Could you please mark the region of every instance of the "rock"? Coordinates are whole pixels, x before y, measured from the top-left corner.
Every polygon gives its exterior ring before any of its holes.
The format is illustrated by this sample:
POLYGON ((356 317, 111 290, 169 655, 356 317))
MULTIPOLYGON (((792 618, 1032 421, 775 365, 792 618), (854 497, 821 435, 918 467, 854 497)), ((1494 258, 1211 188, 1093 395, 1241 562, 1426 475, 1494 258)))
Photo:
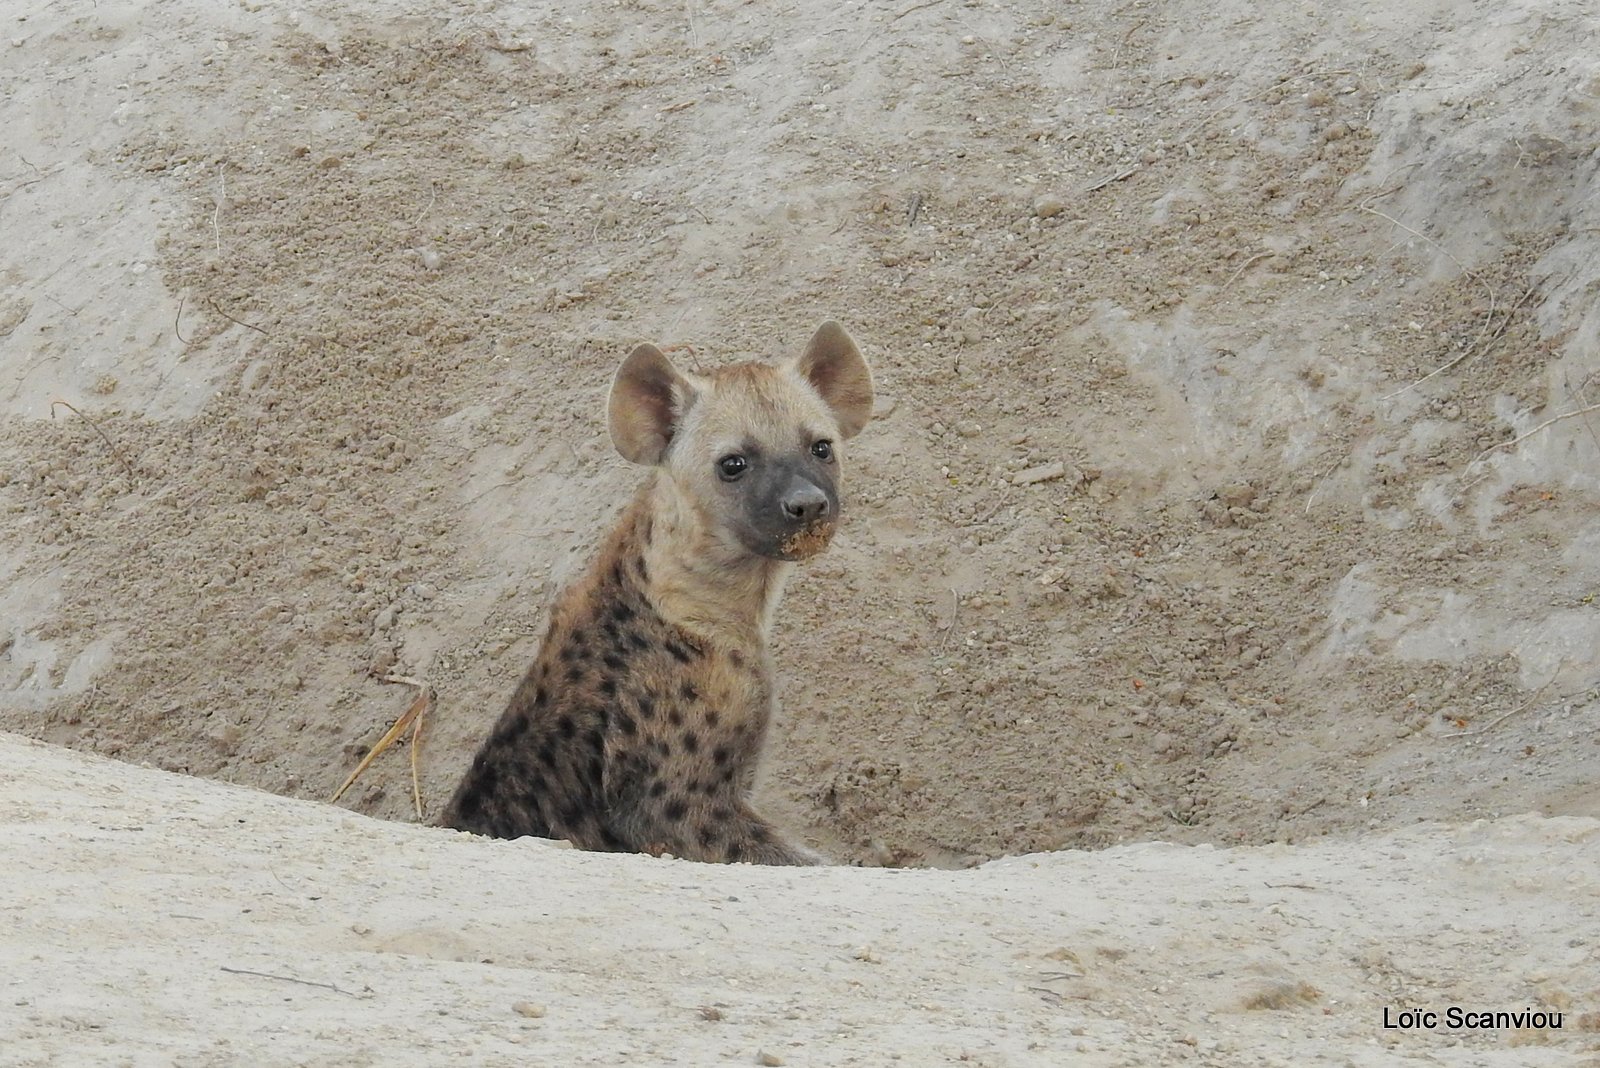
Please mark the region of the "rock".
POLYGON ((1232 483, 1218 489, 1217 496, 1226 508, 1248 507, 1255 499, 1258 491, 1248 483, 1232 483))
POLYGON ((780 1055, 765 1051, 759 1051, 756 1057, 756 1063, 767 1068, 774 1068, 785 1064, 785 1060, 780 1055))
POLYGON ((1032 206, 1034 215, 1039 218, 1046 219, 1059 215, 1065 210, 1065 202, 1058 197, 1047 194, 1036 198, 1032 206))
POLYGON ((547 1011, 545 1006, 527 1001, 520 1001, 512 1005, 514 1013, 527 1018, 536 1019, 545 1017, 547 1011))
POLYGON ((1018 472, 1011 478, 1014 485, 1030 485, 1062 478, 1066 475, 1066 465, 1062 462, 1056 461, 1027 468, 1018 472))

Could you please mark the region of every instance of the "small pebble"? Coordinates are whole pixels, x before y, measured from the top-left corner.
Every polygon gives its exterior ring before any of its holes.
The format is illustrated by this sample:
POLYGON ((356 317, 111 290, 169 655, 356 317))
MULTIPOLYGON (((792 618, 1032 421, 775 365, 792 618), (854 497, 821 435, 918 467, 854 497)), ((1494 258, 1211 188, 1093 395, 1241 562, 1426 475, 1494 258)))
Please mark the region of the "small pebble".
POLYGON ((536 1003, 525 1001, 516 1002, 512 1007, 515 1012, 523 1017, 536 1019, 545 1017, 547 1011, 545 1006, 536 1003))
POLYGON ((1230 508, 1237 507, 1245 507, 1251 504, 1257 497, 1257 492, 1254 487, 1247 483, 1231 483, 1218 489, 1217 496, 1225 506, 1230 508))
POLYGON ((756 1061, 757 1064, 769 1068, 776 1068, 785 1064, 784 1060, 781 1056, 766 1051, 762 1051, 757 1054, 756 1061))
POLYGON ((1064 210, 1066 204, 1058 197, 1046 194, 1036 199, 1033 204, 1033 214, 1039 218, 1044 219, 1051 218, 1061 214, 1064 210))
POLYGON ((1027 468, 1018 472, 1011 478, 1014 485, 1029 485, 1053 480, 1064 477, 1066 473, 1066 467, 1063 462, 1058 461, 1027 468))

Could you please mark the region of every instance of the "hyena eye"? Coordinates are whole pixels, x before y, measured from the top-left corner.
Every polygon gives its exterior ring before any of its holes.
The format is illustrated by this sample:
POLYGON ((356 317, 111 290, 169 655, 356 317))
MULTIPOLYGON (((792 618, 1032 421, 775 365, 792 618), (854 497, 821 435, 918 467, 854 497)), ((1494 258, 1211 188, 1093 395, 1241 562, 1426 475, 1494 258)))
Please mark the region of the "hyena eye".
POLYGON ((737 479, 745 473, 749 466, 748 461, 743 455, 733 454, 723 457, 716 462, 721 478, 725 481, 732 481, 737 479))
POLYGON ((822 461, 830 461, 833 457, 833 446, 831 441, 825 439, 819 440, 812 445, 810 450, 813 456, 822 461))

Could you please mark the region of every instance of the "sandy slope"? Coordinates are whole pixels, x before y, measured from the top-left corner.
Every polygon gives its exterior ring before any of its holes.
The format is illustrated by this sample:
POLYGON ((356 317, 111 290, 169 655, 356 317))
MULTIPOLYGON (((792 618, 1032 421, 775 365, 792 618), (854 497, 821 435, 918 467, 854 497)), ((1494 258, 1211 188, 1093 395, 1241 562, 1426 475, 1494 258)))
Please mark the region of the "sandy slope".
MULTIPOLYGON (((847 457, 847 524, 835 549, 795 581, 778 626, 785 706, 761 802, 836 856, 875 863, 952 865, 1010 853, 1150 838, 1251 843, 1510 812, 1595 814, 1600 562, 1600 321, 1592 295, 1600 277, 1600 72, 1593 5, 1565 0, 1404 5, 1356 0, 1289 11, 1200 3, 798 4, 239 4, 107 0, 93 7, 2 5, 0 220, 0 728, 305 798, 325 798, 410 698, 378 677, 393 671, 428 681, 441 695, 424 766, 429 809, 439 805, 534 649, 547 603, 638 476, 612 454, 599 416, 604 385, 626 346, 645 336, 703 362, 792 351, 824 316, 846 320, 873 361, 886 403, 847 457)), ((361 812, 407 819, 406 754, 397 750, 348 799, 361 812)))
POLYGON ((587 854, 540 844, 486 844, 449 831, 398 826, 316 805, 83 756, 0 736, 0 851, 8 860, 0 885, 3 1065, 754 1064, 763 1051, 791 1065, 859 1064, 1560 1065, 1592 1063, 1600 1035, 1594 1004, 1600 936, 1600 821, 1516 817, 1457 828, 1425 827, 1348 842, 1219 850, 1158 844, 1011 858, 963 872, 833 869, 786 871, 587 854), (1566 1008, 1563 1031, 1398 1034, 1381 1030, 1383 1008, 1521 1009, 1531 1004, 1566 1008))

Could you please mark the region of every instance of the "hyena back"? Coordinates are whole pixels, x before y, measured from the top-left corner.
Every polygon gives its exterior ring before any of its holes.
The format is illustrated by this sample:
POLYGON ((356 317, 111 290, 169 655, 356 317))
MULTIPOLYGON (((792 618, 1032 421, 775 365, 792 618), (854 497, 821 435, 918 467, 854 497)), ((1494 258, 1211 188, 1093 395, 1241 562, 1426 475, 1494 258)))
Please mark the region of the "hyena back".
POLYGON ((800 357, 779 364, 743 363, 701 375, 682 372, 654 345, 636 348, 615 375, 608 405, 609 434, 625 459, 656 468, 607 538, 593 566, 557 600, 539 653, 449 804, 443 824, 504 839, 527 835, 568 839, 583 849, 669 853, 694 860, 813 865, 820 857, 787 841, 750 806, 753 778, 774 706, 773 672, 767 644, 772 618, 791 564, 825 550, 839 519, 839 443, 859 432, 871 416, 871 374, 849 335, 831 321, 820 327, 800 357))

